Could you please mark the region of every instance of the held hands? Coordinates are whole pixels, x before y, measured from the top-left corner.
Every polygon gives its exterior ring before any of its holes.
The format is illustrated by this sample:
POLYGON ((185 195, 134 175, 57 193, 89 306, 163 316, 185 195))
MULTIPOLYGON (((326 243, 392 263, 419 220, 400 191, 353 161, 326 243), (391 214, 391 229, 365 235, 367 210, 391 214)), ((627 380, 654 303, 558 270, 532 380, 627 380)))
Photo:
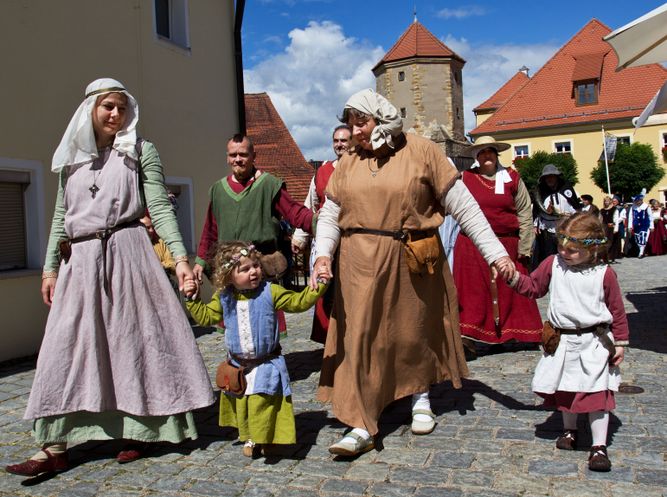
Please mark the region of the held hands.
POLYGON ((318 283, 322 282, 327 283, 333 276, 331 269, 331 258, 324 256, 320 256, 315 261, 311 276, 309 285, 312 290, 317 290, 318 286, 318 283))
POLYGON ((610 360, 611 365, 614 366, 618 366, 624 359, 624 347, 622 346, 615 346, 615 354, 610 360))
POLYGON ((492 269, 496 271, 505 281, 511 280, 514 275, 516 268, 513 262, 509 256, 504 256, 494 261, 492 265, 492 269))
POLYGON ((178 279, 179 291, 184 291, 184 289, 186 282, 192 280, 196 284, 198 289, 199 284, 192 269, 187 261, 179 261, 176 265, 175 269, 176 275, 178 279))
POLYGON ((196 297, 199 289, 197 281, 193 279, 187 279, 184 283, 183 292, 186 298, 191 299, 196 297))

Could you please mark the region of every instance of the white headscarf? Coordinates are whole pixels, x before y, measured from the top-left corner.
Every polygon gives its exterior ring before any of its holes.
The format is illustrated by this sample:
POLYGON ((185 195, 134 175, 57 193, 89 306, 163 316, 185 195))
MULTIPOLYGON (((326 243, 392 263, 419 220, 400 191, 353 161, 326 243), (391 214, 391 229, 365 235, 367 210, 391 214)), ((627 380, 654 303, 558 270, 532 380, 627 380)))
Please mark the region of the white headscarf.
POLYGON ((396 108, 384 97, 371 89, 367 89, 358 92, 351 96, 345 105, 344 109, 353 109, 372 116, 375 120, 377 124, 371 134, 371 141, 373 149, 376 150, 386 143, 390 148, 394 149, 394 143, 393 138, 401 134, 403 124, 396 108))
POLYGON ((112 147, 137 161, 138 155, 136 149, 137 136, 136 131, 139 115, 139 108, 135 99, 124 87, 119 81, 109 78, 102 78, 94 81, 87 86, 85 93, 85 98, 74 114, 54 154, 51 168, 53 172, 58 172, 64 167, 92 162, 98 155, 92 120, 92 114, 97 98, 101 95, 111 93, 122 93, 127 96, 128 104, 124 128, 117 132, 112 147))

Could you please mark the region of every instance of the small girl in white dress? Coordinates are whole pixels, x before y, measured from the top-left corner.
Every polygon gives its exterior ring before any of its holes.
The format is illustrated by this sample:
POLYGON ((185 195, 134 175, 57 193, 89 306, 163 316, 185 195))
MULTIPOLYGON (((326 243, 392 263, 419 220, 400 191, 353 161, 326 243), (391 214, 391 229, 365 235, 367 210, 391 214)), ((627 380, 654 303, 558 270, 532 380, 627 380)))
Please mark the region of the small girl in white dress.
POLYGON ((555 407, 562 412, 565 433, 557 439, 556 445, 558 449, 573 450, 577 442, 577 418, 579 413, 588 413, 593 442, 589 457, 589 469, 595 471, 608 471, 612 468, 606 450, 609 413, 615 407, 614 393, 620 384, 620 372, 618 366, 624 359, 624 347, 628 344, 629 330, 621 293, 615 273, 609 266, 600 262, 608 244, 602 224, 597 217, 587 213, 577 213, 564 221, 558 228, 558 254, 547 257, 529 277, 516 272, 509 284, 520 294, 533 298, 538 298, 550 293, 547 317, 554 329, 560 333, 560 340, 554 353, 550 355, 545 351, 537 366, 532 384, 533 391, 545 399, 544 406, 555 407))

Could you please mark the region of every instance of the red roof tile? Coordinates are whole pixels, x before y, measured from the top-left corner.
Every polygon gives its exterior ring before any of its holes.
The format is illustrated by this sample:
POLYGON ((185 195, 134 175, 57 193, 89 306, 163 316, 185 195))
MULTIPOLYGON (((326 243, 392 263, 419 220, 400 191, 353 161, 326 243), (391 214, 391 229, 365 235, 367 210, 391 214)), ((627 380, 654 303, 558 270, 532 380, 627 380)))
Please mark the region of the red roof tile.
POLYGON ((528 82, 530 78, 522 71, 519 71, 509 80, 495 93, 485 101, 472 110, 473 112, 477 112, 481 110, 494 110, 500 107, 513 95, 528 82))
POLYGON ((538 128, 571 124, 602 122, 618 119, 628 119, 639 115, 649 101, 667 78, 667 70, 658 64, 635 67, 616 72, 617 56, 608 44, 601 39, 612 30, 594 18, 576 34, 521 88, 512 95, 492 116, 469 133, 473 135, 484 135, 507 131, 538 128), (589 75, 597 70, 596 62, 604 52, 600 73, 600 84, 597 104, 576 107, 573 90, 573 78, 578 62, 586 54, 590 55, 586 63, 580 62, 580 72, 589 75))
POLYGON ((431 57, 454 58, 459 60, 465 62, 463 59, 450 49, 420 23, 415 20, 402 35, 394 45, 385 55, 373 68, 374 70, 383 63, 416 57, 431 57))
POLYGON ((304 157, 274 106, 268 94, 264 93, 244 95, 245 104, 247 134, 252 140, 257 154, 256 165, 258 169, 268 172, 281 179, 286 183, 289 194, 300 203, 305 200, 314 171, 304 157))

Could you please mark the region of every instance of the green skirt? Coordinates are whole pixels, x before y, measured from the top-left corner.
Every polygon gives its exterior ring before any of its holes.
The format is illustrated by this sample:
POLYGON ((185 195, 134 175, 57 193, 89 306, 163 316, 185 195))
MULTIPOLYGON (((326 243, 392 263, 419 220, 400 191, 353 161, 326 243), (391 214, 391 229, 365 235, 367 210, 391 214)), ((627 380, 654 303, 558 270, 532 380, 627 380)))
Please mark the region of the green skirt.
POLYGON ((35 419, 33 426, 33 434, 37 443, 43 444, 50 443, 80 442, 91 440, 105 440, 126 439, 147 442, 156 442, 163 441, 177 443, 189 438, 194 440, 198 437, 192 413, 188 412, 174 415, 156 416, 134 416, 121 411, 110 411, 98 413, 83 411, 35 419))
POLYGON ((291 396, 285 397, 278 395, 254 394, 238 398, 222 394, 220 401, 219 425, 223 427, 233 427, 238 429, 240 440, 245 442, 249 439, 258 444, 296 444, 296 438, 295 421, 291 396))

